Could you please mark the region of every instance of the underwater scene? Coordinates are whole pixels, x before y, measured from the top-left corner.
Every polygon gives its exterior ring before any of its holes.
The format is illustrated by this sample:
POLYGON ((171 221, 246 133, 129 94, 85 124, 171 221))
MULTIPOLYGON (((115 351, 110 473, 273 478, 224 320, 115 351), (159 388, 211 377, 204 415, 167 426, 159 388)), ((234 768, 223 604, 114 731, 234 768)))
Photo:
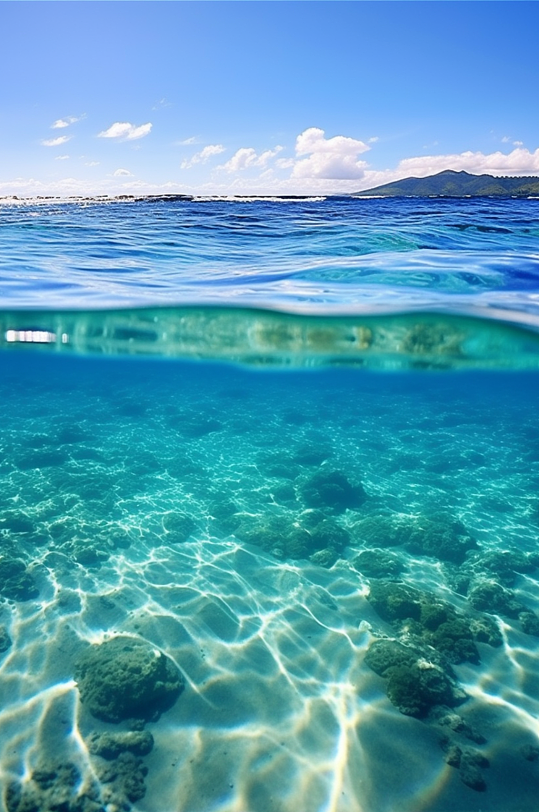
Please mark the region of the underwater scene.
POLYGON ((1 810, 17 812, 537 812, 539 783, 539 311, 539 202, 475 200, 327 200, 4 201, 0 206, 0 747, 1 810))

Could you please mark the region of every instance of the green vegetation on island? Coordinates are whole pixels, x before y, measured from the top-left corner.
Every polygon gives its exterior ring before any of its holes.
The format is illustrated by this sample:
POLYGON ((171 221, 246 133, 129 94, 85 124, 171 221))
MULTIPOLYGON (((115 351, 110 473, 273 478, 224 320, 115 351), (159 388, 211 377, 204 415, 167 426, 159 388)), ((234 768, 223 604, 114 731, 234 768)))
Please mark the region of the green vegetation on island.
POLYGON ((479 197, 483 196, 510 197, 520 197, 539 196, 539 177, 535 176, 521 177, 496 177, 488 174, 476 175, 463 171, 446 170, 436 174, 422 178, 412 177, 386 184, 356 193, 360 195, 371 195, 392 197, 407 196, 417 196, 421 197, 432 196, 462 197, 467 196, 479 197))

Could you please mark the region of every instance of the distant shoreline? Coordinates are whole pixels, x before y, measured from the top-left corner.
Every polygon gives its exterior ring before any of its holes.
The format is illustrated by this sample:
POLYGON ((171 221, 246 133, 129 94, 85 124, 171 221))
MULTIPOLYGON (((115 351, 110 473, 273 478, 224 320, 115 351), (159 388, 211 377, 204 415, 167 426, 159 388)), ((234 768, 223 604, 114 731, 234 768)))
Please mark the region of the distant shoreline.
POLYGON ((383 197, 443 197, 466 198, 482 197, 509 198, 520 198, 539 197, 539 176, 494 176, 486 174, 475 175, 462 171, 446 170, 439 173, 422 178, 412 177, 353 193, 354 197, 364 196, 383 197))
POLYGON ((327 200, 344 200, 409 199, 413 198, 430 199, 485 199, 532 200, 539 199, 539 189, 532 194, 498 193, 469 194, 465 193, 388 193, 380 193, 376 190, 369 190, 346 194, 304 195, 188 195, 178 194, 162 195, 158 194, 138 195, 72 195, 68 196, 54 195, 41 195, 30 197, 11 195, 0 196, 0 205, 32 205, 56 203, 60 204, 71 203, 96 203, 183 202, 320 202, 327 200))

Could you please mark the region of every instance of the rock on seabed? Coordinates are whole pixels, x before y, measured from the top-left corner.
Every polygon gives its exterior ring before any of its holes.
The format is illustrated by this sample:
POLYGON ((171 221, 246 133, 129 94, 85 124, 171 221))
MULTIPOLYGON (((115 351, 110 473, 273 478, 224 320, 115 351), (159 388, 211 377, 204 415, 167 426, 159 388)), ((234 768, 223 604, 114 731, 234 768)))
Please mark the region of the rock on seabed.
POLYGON ((76 663, 75 676, 82 702, 94 717, 109 722, 117 722, 128 718, 154 719, 172 706, 184 687, 183 677, 171 659, 147 642, 126 636, 118 636, 99 644, 90 645, 76 663))

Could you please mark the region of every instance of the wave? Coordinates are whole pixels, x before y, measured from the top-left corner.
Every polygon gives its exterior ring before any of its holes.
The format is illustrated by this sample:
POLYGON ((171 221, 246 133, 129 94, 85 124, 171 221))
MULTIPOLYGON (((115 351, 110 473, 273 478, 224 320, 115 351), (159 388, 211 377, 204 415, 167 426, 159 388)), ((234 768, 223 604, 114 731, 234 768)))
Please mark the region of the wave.
POLYGON ((372 199, 328 197, 190 197, 167 195, 150 199, 125 196, 113 199, 76 198, 68 202, 47 197, 30 203, 14 200, 0 204, 0 293, 5 309, 89 310, 183 305, 198 306, 254 308, 318 315, 378 315, 421 311, 490 318, 537 328, 539 324, 539 207, 535 200, 372 199))

